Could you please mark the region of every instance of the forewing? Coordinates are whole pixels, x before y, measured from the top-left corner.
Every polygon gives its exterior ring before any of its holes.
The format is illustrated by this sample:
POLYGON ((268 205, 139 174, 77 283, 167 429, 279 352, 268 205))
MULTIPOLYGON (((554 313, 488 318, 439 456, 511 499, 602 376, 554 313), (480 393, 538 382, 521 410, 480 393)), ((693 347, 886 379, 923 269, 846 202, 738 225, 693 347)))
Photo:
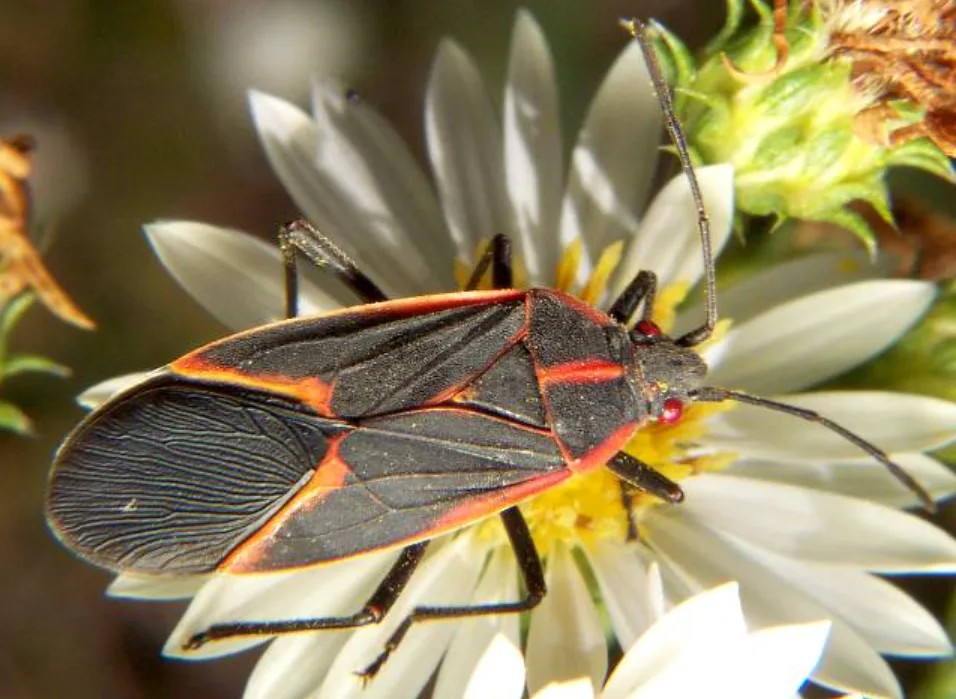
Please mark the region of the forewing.
POLYGON ((166 374, 136 388, 90 415, 65 442, 56 456, 47 500, 49 519, 56 533, 76 552, 95 563, 110 569, 148 573, 202 572, 213 570, 234 547, 254 533, 308 481, 328 450, 329 440, 347 426, 317 416, 293 401, 241 388, 199 384, 166 374))
POLYGON ((291 320, 227 338, 183 357, 171 365, 173 372, 203 380, 220 380, 291 396, 326 416, 348 419, 394 412, 443 402, 489 366, 525 333, 524 291, 462 293, 382 303, 316 317, 291 320))
POLYGON ((238 548, 219 569, 232 572, 248 572, 302 566, 429 538, 501 510, 567 478, 570 474, 552 437, 544 431, 467 409, 440 407, 363 420, 354 431, 336 438, 314 477, 261 531, 238 548))

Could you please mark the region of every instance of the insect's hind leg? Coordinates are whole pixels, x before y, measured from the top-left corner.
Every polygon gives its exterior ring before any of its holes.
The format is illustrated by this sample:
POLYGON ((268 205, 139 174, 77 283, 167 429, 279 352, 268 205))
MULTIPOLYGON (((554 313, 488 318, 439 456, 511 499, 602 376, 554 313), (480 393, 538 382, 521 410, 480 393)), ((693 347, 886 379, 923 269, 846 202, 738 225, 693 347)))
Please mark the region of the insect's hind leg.
POLYGON ((412 625, 420 621, 458 619, 471 617, 526 612, 537 606, 547 593, 542 563, 523 515, 516 506, 503 511, 500 515, 516 557, 526 590, 525 598, 514 602, 435 607, 421 606, 414 608, 388 639, 382 653, 366 668, 358 674, 366 680, 371 680, 401 643, 412 625))
POLYGON ((286 308, 286 317, 290 318, 298 316, 298 281, 295 254, 300 252, 319 268, 328 270, 355 292, 364 302, 369 303, 387 300, 387 297, 376 284, 358 269, 354 261, 310 223, 301 219, 286 224, 281 227, 278 234, 279 246, 285 272, 286 308))
POLYGON ((224 623, 214 625, 192 636, 183 646, 185 650, 195 650, 209 642, 240 636, 261 636, 336 629, 352 629, 380 622, 395 603, 422 559, 429 541, 409 545, 403 549, 398 559, 360 610, 350 616, 276 621, 224 623))
POLYGON ((499 234, 494 237, 477 263, 464 289, 468 291, 476 289, 490 266, 492 271, 492 285, 494 289, 508 289, 513 288, 514 281, 513 276, 512 253, 510 240, 505 234, 499 234))

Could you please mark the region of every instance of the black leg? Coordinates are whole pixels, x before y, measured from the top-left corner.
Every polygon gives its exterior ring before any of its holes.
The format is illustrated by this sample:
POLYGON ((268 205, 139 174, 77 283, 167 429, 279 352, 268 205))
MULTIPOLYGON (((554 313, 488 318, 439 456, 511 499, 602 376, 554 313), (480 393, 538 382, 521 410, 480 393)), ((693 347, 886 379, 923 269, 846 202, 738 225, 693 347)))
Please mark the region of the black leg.
POLYGON ((346 254, 308 222, 304 220, 296 220, 281 227, 278 234, 280 250, 285 270, 286 292, 286 316, 290 318, 298 316, 298 285, 295 255, 297 251, 305 255, 316 267, 329 270, 347 285, 364 301, 369 303, 387 300, 385 294, 365 275, 356 266, 346 254))
POLYGON ((468 291, 476 289, 490 264, 492 268, 492 285, 494 289, 508 289, 513 288, 513 276, 511 246, 509 238, 502 233, 494 237, 478 262, 464 290, 468 291))
POLYGON ((217 624, 191 637, 184 645, 184 649, 195 650, 208 642, 240 636, 276 635, 308 631, 355 628, 380 622, 395 603, 424 555, 428 542, 421 542, 404 548, 396 562, 360 611, 349 616, 308 619, 299 619, 270 622, 244 622, 217 624))
POLYGON ((638 530, 633 511, 633 495, 634 487, 624 480, 618 480, 619 484, 622 507, 624 508, 627 519, 627 523, 626 542, 632 542, 638 540, 638 530))
POLYGON ((679 485, 664 476, 653 468, 627 453, 622 451, 617 453, 608 463, 607 467, 616 475, 628 484, 641 491, 646 492, 668 502, 678 503, 684 500, 684 494, 679 485))
POLYGON ((634 313, 639 305, 644 302, 642 314, 642 319, 648 320, 653 309, 657 285, 657 277, 654 272, 645 270, 639 272, 615 301, 607 314, 621 324, 628 325, 634 313))
POLYGON ((413 624, 422 621, 444 619, 457 619, 470 617, 524 612, 533 609, 544 597, 546 590, 543 567, 526 522, 517 507, 511 507, 500 514, 525 584, 526 594, 523 599, 515 602, 479 604, 464 606, 433 607, 425 606, 416 607, 402 622, 386 643, 383 651, 369 666, 358 674, 366 680, 371 680, 399 645, 413 624))

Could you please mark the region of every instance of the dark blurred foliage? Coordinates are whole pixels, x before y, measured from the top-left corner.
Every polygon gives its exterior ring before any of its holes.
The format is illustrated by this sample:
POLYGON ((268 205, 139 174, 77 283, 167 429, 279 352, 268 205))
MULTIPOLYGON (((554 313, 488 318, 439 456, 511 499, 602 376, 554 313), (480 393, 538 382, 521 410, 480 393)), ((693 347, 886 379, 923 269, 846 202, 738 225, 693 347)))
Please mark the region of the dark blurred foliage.
MULTIPOLYGON (((5 395, 33 417, 39 436, 30 440, 0 435, 0 698, 239 697, 257 653, 213 662, 192 664, 162 660, 158 652, 184 605, 110 600, 102 594, 111 577, 77 561, 55 542, 44 526, 42 506, 47 467, 58 441, 82 415, 73 398, 87 386, 114 375, 156 366, 224 332, 163 271, 152 255, 139 226, 157 218, 190 218, 243 229, 269 238, 279 223, 297 215, 293 205, 272 175, 247 116, 244 88, 258 88, 308 105, 309 74, 338 74, 392 119, 421 155, 422 149, 421 106, 432 54, 441 36, 452 35, 473 53, 499 97, 516 3, 504 0, 268 1, 193 0, 3 0, 0 9, 0 137, 29 128, 38 134, 39 157, 48 152, 38 198, 49 269, 100 328, 92 334, 64 325, 37 306, 20 327, 14 341, 75 368, 73 378, 28 377, 5 386, 5 395), (254 68, 259 57, 273 69, 259 73, 254 68), (289 67, 298 55, 315 64, 289 67)), ((625 41, 619 16, 657 16, 692 46, 699 46, 721 26, 722 3, 711 0, 539 0, 525 3, 541 23, 553 48, 561 92, 565 138, 570 139, 600 78, 625 41)))

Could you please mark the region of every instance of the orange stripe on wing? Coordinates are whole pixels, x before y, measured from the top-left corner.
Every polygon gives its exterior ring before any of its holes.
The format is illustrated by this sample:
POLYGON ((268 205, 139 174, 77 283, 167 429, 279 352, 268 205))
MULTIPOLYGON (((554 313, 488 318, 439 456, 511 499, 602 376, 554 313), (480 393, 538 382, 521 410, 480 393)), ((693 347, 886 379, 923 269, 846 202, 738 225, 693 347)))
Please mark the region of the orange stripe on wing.
POLYGON ((235 368, 214 364, 205 360, 197 351, 169 364, 170 369, 180 375, 207 381, 213 381, 236 385, 247 388, 258 389, 271 393, 292 398, 312 408, 322 417, 336 417, 330 406, 332 391, 332 386, 316 377, 300 378, 293 378, 281 375, 257 374, 249 374, 235 368))
POLYGON ((418 539, 427 539, 458 528, 492 514, 502 511, 562 482, 572 475, 571 470, 561 469, 545 475, 536 477, 528 481, 467 500, 438 518, 418 539))
POLYGON ((332 493, 342 488, 352 470, 339 456, 338 448, 343 436, 332 439, 328 450, 308 483, 255 533, 236 548, 216 567, 218 572, 241 573, 257 572, 261 570, 257 563, 267 555, 277 533, 298 513, 313 509, 332 493))

